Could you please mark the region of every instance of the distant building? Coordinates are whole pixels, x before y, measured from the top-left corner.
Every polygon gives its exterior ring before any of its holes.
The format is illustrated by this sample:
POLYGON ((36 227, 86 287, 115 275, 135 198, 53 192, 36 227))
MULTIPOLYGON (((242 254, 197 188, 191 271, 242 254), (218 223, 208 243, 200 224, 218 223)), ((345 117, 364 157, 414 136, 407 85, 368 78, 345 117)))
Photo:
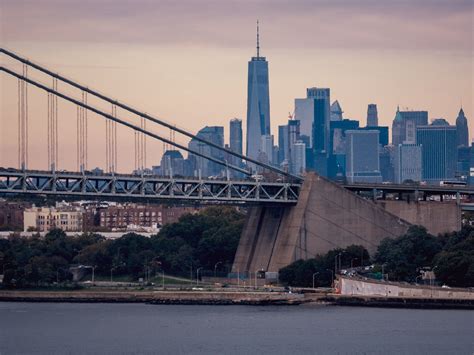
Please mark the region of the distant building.
POLYGON ((376 130, 349 130, 345 132, 346 134, 346 177, 349 183, 358 182, 363 182, 374 183, 381 182, 382 178, 380 170, 379 153, 379 132, 376 130))
MULTIPOLYGON (((193 166, 192 168, 194 176, 199 176, 199 172, 202 177, 206 177, 220 175, 223 168, 221 165, 199 156, 191 154, 190 153, 188 158, 193 166)), ((197 134, 198 137, 211 142, 223 148, 224 146, 224 128, 221 126, 206 126, 200 130, 197 134)), ((223 161, 224 157, 223 151, 208 145, 193 138, 188 144, 189 148, 200 153, 223 161)))
POLYGON ((333 102, 330 107, 330 121, 339 121, 343 120, 343 111, 338 101, 339 100, 337 100, 333 102))
POLYGON ((455 176, 464 181, 466 181, 469 179, 470 171, 470 163, 471 147, 467 147, 462 145, 457 147, 457 162, 455 176))
POLYGON ((414 144, 401 144, 395 147, 394 162, 394 182, 400 184, 407 180, 418 182, 422 180, 422 146, 414 144))
POLYGON ((380 167, 383 182, 395 182, 394 175, 394 164, 393 164, 395 152, 395 147, 391 145, 388 145, 381 148, 379 153, 380 167))
POLYGON ((377 105, 375 104, 370 104, 368 105, 367 116, 367 127, 377 127, 378 125, 378 116, 377 105))
POLYGON ((289 120, 288 123, 288 142, 289 152, 288 154, 290 162, 290 166, 291 166, 291 162, 293 145, 298 141, 300 141, 301 123, 299 120, 293 119, 295 120, 289 120))
POLYGON ((297 141, 292 144, 290 170, 292 174, 303 175, 306 169, 306 144, 301 141, 297 141))
POLYGON ((261 137, 261 145, 260 150, 263 156, 259 159, 264 163, 273 164, 273 135, 264 135, 262 136, 261 137))
POLYGON ((428 111, 400 111, 397 109, 396 115, 393 121, 392 128, 392 145, 397 146, 400 144, 416 144, 416 128, 419 126, 423 126, 428 125, 428 111))
POLYGON ((194 213, 197 208, 189 207, 178 207, 159 205, 126 204, 124 205, 110 206, 104 209, 101 209, 99 213, 100 217, 100 227, 107 230, 125 230, 130 229, 130 226, 137 227, 154 227, 156 228, 166 224, 177 222, 181 216, 187 213, 194 213))
POLYGON ((72 207, 74 206, 55 208, 57 207, 33 207, 24 210, 24 231, 29 231, 31 230, 41 232, 47 232, 56 228, 71 232, 79 232, 83 230, 83 216, 84 210, 80 207, 72 207))
POLYGON ((185 176, 184 167, 184 159, 180 151, 176 150, 167 150, 163 155, 161 160, 161 164, 160 175, 165 176, 185 176))
POLYGON ((387 126, 377 126, 371 127, 373 126, 370 126, 366 127, 362 127, 358 129, 365 130, 378 130, 379 132, 379 143, 382 147, 388 145, 389 143, 389 127, 387 126))
POLYGON ((310 146, 314 149, 316 153, 327 153, 329 147, 330 113, 330 89, 326 88, 318 88, 314 87, 307 89, 307 97, 303 99, 295 99, 295 120, 300 121, 300 134, 310 137, 310 146))
POLYGON ((471 142, 470 153, 470 168, 469 179, 469 183, 470 185, 474 185, 474 141, 472 144, 471 142))
POLYGON ((281 125, 279 126, 278 127, 278 144, 279 148, 278 157, 278 164, 280 165, 283 161, 287 160, 288 162, 289 158, 289 143, 288 139, 289 139, 288 125, 281 125))
POLYGON ((457 144, 458 148, 460 146, 469 147, 469 133, 467 119, 465 116, 463 109, 461 108, 459 112, 458 116, 456 120, 457 140, 457 144))
MULTIPOLYGON (((229 146, 230 150, 236 153, 241 154, 243 153, 243 141, 242 124, 242 120, 235 118, 230 120, 229 135, 230 133, 229 146)), ((242 160, 232 155, 231 161, 233 165, 239 166, 242 160)))
POLYGON ((0 200, 0 230, 19 231, 23 230, 23 212, 25 208, 29 208, 31 205, 26 203, 16 202, 8 202, 0 200))
POLYGON ((328 175, 326 175, 332 179, 337 177, 341 178, 345 176, 346 158, 346 131, 351 130, 355 130, 359 128, 359 121, 355 120, 344 119, 340 121, 330 121, 330 144, 328 164, 328 175))
POLYGON ((438 183, 443 180, 451 180, 455 178, 457 155, 456 126, 451 126, 435 120, 431 125, 421 126, 417 127, 416 134, 416 138, 417 144, 422 145, 422 158, 423 180, 433 183, 438 183))
POLYGON ((251 158, 258 159, 260 150, 261 140, 261 136, 271 134, 270 127, 270 113, 269 90, 269 84, 268 63, 265 57, 260 57, 259 34, 259 29, 257 24, 257 50, 256 57, 252 57, 248 64, 248 82, 247 105, 247 124, 246 155, 251 158))

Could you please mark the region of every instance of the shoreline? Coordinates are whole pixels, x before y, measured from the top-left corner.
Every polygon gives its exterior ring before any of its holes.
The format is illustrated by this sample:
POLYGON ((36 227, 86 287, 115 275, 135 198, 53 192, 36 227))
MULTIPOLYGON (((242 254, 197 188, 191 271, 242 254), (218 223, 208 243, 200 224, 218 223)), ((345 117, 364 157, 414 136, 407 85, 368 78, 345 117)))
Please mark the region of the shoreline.
POLYGON ((324 305, 361 307, 404 308, 431 309, 453 309, 474 310, 474 300, 456 299, 428 298, 348 296, 333 294, 296 293, 272 292, 213 291, 127 291, 108 290, 92 291, 88 290, 72 291, 56 291, 30 290, 12 291, 1 290, 0 295, 0 302, 33 302, 74 303, 134 303, 176 305, 251 305, 258 306, 269 305, 290 306, 318 304, 324 305))

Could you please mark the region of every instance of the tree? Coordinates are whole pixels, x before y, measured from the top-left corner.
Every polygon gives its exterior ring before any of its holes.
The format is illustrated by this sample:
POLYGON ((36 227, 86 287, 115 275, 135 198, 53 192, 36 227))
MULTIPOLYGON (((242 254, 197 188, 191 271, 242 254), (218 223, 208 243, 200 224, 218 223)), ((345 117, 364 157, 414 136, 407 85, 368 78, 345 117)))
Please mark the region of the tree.
POLYGON ((444 283, 450 286, 461 287, 474 287, 474 231, 464 240, 457 235, 453 239, 461 240, 456 244, 448 243, 449 247, 437 255, 435 259, 436 266, 434 270, 437 278, 444 283))
POLYGON ((389 278, 395 280, 413 282, 419 274, 419 269, 423 267, 432 267, 434 257, 441 249, 441 244, 439 239, 429 234, 425 228, 420 226, 411 226, 406 234, 394 239, 387 238, 382 241, 379 246, 376 253, 375 260, 378 264, 385 265, 385 271, 389 274, 389 278))

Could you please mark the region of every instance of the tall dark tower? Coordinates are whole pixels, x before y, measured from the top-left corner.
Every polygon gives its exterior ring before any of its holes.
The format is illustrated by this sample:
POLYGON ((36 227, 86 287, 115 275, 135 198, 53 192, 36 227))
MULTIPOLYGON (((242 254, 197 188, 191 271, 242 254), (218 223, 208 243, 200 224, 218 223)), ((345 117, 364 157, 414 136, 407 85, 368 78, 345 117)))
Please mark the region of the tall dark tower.
POLYGON ((458 116, 456 120, 457 140, 457 146, 460 147, 460 146, 469 147, 469 133, 468 128, 467 119, 465 116, 463 109, 461 108, 459 112, 458 116))
POLYGON ((375 104, 370 104, 368 105, 367 116, 367 127, 377 127, 378 125, 378 116, 377 105, 375 104))
POLYGON ((257 20, 257 57, 252 57, 248 64, 248 84, 247 107, 247 120, 246 151, 246 155, 254 159, 258 159, 261 146, 262 136, 270 135, 270 115, 269 92, 268 65, 266 58, 260 56, 259 31, 259 24, 257 20))

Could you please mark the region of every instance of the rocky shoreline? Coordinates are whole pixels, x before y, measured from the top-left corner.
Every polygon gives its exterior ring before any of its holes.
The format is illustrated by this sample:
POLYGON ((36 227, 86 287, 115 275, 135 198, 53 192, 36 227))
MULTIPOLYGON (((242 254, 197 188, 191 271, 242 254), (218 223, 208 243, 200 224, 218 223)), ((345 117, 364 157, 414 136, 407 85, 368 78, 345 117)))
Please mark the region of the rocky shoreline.
POLYGON ((0 302, 51 302, 74 303, 143 303, 161 305, 255 305, 259 306, 268 305, 285 305, 320 304, 340 306, 369 307, 399 308, 438 309, 461 309, 474 310, 474 300, 419 298, 384 297, 368 297, 346 296, 318 293, 308 293, 304 294, 277 292, 237 292, 229 291, 225 292, 211 291, 95 291, 29 291, 0 291, 0 302))

